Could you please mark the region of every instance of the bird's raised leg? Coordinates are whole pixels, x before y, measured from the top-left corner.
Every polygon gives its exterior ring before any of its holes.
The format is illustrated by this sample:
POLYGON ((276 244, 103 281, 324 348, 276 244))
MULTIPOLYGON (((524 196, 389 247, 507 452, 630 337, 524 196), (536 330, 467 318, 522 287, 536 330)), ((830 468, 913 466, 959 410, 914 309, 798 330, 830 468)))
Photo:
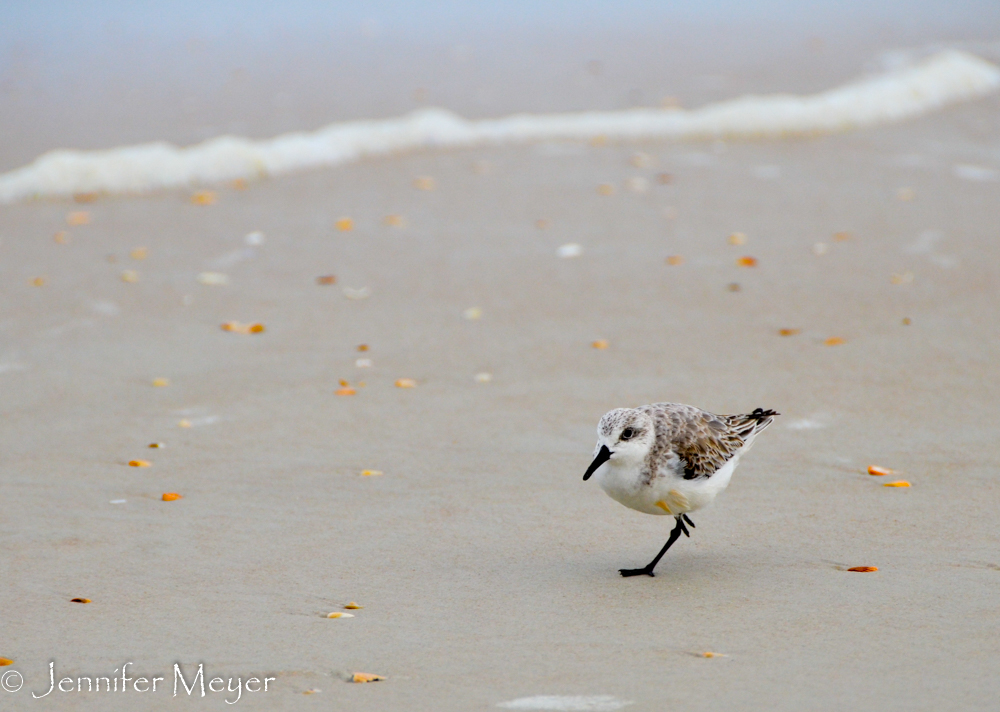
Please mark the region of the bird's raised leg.
POLYGON ((672 531, 665 545, 651 562, 645 567, 641 569, 620 569, 619 571, 622 577, 628 577, 642 575, 654 576, 653 570, 661 558, 679 537, 682 533, 688 536, 690 536, 683 520, 680 516, 676 518, 676 526, 672 531))

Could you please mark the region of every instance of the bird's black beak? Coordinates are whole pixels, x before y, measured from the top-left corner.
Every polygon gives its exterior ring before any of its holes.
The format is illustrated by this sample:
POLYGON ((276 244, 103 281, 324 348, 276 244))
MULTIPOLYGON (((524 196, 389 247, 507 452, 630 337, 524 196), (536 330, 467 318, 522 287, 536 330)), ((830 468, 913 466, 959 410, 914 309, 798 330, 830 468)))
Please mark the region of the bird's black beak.
POLYGON ((602 447, 589 467, 583 477, 584 482, 588 480, 594 472, 610 458, 612 453, 607 446, 602 445, 602 447))

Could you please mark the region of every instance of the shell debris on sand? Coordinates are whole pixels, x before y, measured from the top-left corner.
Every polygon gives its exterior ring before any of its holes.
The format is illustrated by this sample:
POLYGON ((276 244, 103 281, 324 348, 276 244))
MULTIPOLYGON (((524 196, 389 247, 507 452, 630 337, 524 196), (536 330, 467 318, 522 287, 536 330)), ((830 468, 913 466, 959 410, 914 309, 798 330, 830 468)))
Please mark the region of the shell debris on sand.
POLYGON ((190 200, 192 204, 206 206, 215 204, 217 201, 217 195, 214 191, 206 190, 198 191, 191 195, 190 200))
POLYGON ((329 619, 351 618, 355 617, 353 614, 336 611, 338 612, 329 612, 325 617, 329 619))
POLYGON ((562 258, 572 258, 579 257, 582 253, 582 247, 576 243, 568 243, 560 246, 557 250, 557 255, 562 258))
POLYGON ((906 488, 911 487, 911 483, 907 481, 902 480, 898 481, 883 483, 882 487, 902 488, 906 488))
POLYGON ((834 346, 841 345, 845 343, 845 339, 841 337, 829 337, 823 341, 825 346, 834 346))
POLYGON ((197 281, 201 284, 209 286, 224 286, 229 284, 229 278, 227 274, 218 272, 202 272, 197 275, 197 281))
POLYGON ((404 219, 401 215, 395 214, 391 214, 386 216, 383 220, 384 224, 391 227, 403 227, 405 223, 404 219))
POLYGON ((158 449, 167 447, 166 446, 166 444, 162 442, 153 442, 148 445, 148 448, 158 449))
POLYGON ((78 598, 74 598, 70 599, 70 602, 85 604, 91 603, 91 599, 87 598, 77 597, 78 598))
POLYGON ((747 241, 747 235, 741 232, 734 232, 729 235, 728 240, 729 244, 734 245, 744 245, 747 241))
POLYGON ((129 466, 136 467, 151 467, 151 463, 149 461, 141 460, 135 459, 137 460, 130 460, 128 463, 129 466))
POLYGON ((350 602, 344 606, 345 609, 354 610, 361 609, 364 607, 352 601, 350 602))
POLYGON ((381 675, 358 672, 355 672, 352 677, 352 682, 357 683, 366 683, 386 680, 386 677, 381 675))
POLYGON ((610 345, 608 340, 604 339, 600 339, 592 342, 591 344, 592 348, 600 350, 608 349, 610 345))
POLYGON ((124 270, 120 276, 122 282, 129 283, 137 283, 139 280, 139 273, 134 270, 124 270))
POLYGON ((325 286, 332 285, 336 283, 336 277, 333 275, 323 275, 316 278, 316 282, 318 285, 325 286))
POLYGON ((359 289, 356 289, 344 286, 342 290, 345 296, 349 299, 356 300, 360 300, 368 298, 371 294, 371 289, 367 287, 363 287, 359 289))
POLYGON ((670 255, 665 260, 667 265, 674 266, 678 266, 684 264, 684 258, 679 255, 670 255))
POLYGON ((244 323, 237 321, 224 322, 220 327, 224 331, 243 334, 250 334, 263 333, 266 329, 264 325, 260 323, 244 323))
POLYGON ((601 183, 597 188, 597 194, 604 196, 609 196, 613 195, 616 191, 615 186, 609 183, 601 183))
POLYGON ((157 387, 166 387, 170 385, 169 379, 164 377, 155 377, 151 382, 152 386, 157 387))
POLYGON ((797 328, 782 328, 778 330, 778 335, 785 337, 793 336, 801 333, 801 329, 797 328))
POLYGON ((148 248, 142 247, 132 249, 130 252, 130 257, 135 260, 143 260, 147 258, 149 253, 148 248))
POLYGON ((335 226, 337 230, 342 231, 351 231, 354 226, 353 220, 349 217, 341 217, 335 222, 335 226))
POLYGON ((490 383, 493 379, 493 375, 488 372, 481 372, 474 375, 474 380, 478 383, 490 383))
POLYGON ((878 568, 873 566, 857 566, 846 569, 850 572, 873 572, 878 571, 878 568))
POLYGON ((737 265, 741 267, 756 267, 758 263, 757 258, 750 256, 743 256, 737 259, 737 265))
POLYGON ((91 219, 90 213, 87 211, 75 211, 68 214, 67 213, 66 220, 67 225, 72 226, 81 226, 90 223, 91 219))
POLYGON ((867 474, 875 476, 883 476, 888 475, 895 474, 895 470, 888 468, 883 467, 876 465, 870 465, 867 469, 867 474))
POLYGON ((181 494, 174 492, 169 492, 167 493, 163 493, 161 497, 162 501, 167 502, 174 501, 184 498, 181 494))
POLYGON ((9 666, 14 664, 14 660, 8 658, 0 657, 0 667, 9 666))
POLYGON ((364 469, 366 470, 362 470, 360 474, 367 477, 374 476, 380 476, 384 474, 381 470, 368 469, 364 469))
POLYGON ((401 378, 396 380, 394 385, 398 388, 414 388, 418 385, 415 379, 407 378, 401 378))

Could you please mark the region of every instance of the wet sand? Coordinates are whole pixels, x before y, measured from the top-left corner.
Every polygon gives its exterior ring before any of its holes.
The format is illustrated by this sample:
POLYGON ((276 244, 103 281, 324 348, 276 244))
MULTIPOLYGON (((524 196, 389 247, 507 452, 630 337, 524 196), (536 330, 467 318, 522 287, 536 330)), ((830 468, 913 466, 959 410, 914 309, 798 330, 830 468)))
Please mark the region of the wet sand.
MULTIPOLYGON (((193 205, 187 192, 8 205, 0 211, 0 383, 3 395, 0 653, 25 677, 25 689, 0 697, 16 710, 40 707, 50 660, 66 675, 107 675, 131 660, 130 673, 171 677, 175 661, 213 676, 276 677, 268 693, 244 693, 238 705, 252 709, 480 710, 533 695, 610 695, 634 709, 991 710, 998 691, 998 398, 1000 247, 996 239, 998 182, 956 178, 956 163, 997 168, 996 97, 897 126, 805 140, 705 144, 559 145, 417 154, 220 189, 215 205, 193 205), (617 568, 644 564, 662 546, 671 522, 628 511, 579 478, 590 461, 596 422, 608 408, 662 400, 689 402, 723 414, 770 406, 784 414, 742 462, 729 489, 648 578, 621 580, 617 568), (870 463, 895 468, 912 488, 888 488, 864 471, 870 463), (262 334, 225 333, 219 325, 230 320, 264 323, 262 334), (324 618, 352 600, 364 606, 351 620, 324 618), (229 286, 200 285, 203 270, 228 273, 229 286), (388 676, 379 684, 347 684, 356 670, 388 676), (67 228, 66 214, 89 210, 90 224, 67 228), (577 259, 556 256, 566 242, 582 245, 577 259), (342 287, 371 289, 367 299, 347 299, 342 287), (243 235, 263 231, 265 243, 248 249, 243 235), (414 188, 418 176, 434 177, 434 191, 414 188), (637 150, 652 158, 640 169, 630 163, 637 150), (635 177, 648 179, 645 193, 627 188, 635 177), (334 228, 343 215, 354 219, 351 232, 334 228), (741 247, 726 241, 735 230, 748 235, 741 247), (342 378, 358 393, 337 397, 342 378)), ((48 705, 61 709, 162 709, 179 704, 170 694, 53 693, 48 705)), ((186 704, 225 708, 219 692, 186 704)))

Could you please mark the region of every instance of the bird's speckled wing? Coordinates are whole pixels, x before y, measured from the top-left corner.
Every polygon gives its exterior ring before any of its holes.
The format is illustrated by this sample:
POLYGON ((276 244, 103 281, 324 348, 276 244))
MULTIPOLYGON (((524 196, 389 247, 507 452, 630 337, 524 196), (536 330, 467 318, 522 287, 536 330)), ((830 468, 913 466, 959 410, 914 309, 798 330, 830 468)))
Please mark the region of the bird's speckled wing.
POLYGON ((647 468, 655 474, 661 466, 673 460, 677 463, 677 473, 685 479, 709 477, 718 470, 742 448, 750 437, 770 425, 776 412, 757 408, 752 414, 731 416, 714 414, 688 405, 668 403, 657 403, 638 408, 653 418, 656 429, 656 442, 648 455, 647 468), (673 459, 672 454, 676 455, 679 461, 673 459))

